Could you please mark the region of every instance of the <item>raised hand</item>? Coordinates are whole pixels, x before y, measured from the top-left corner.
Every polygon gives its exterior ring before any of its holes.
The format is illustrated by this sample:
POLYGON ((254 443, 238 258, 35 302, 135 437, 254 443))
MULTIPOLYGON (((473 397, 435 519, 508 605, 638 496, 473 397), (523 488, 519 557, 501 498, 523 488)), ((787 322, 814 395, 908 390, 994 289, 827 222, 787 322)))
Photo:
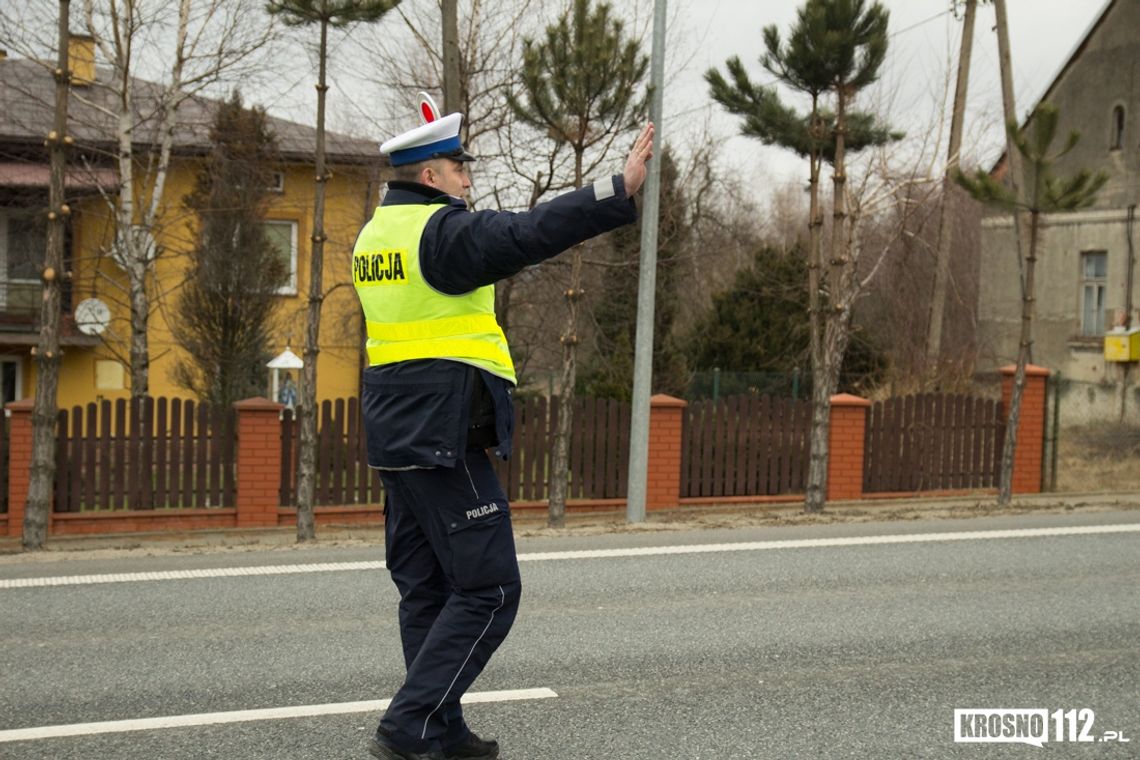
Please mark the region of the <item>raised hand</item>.
POLYGON ((635 141, 628 156, 623 175, 626 193, 631 196, 638 191, 644 182, 647 175, 646 162, 652 158, 653 152, 653 138, 655 129, 653 123, 649 122, 643 129, 635 141))

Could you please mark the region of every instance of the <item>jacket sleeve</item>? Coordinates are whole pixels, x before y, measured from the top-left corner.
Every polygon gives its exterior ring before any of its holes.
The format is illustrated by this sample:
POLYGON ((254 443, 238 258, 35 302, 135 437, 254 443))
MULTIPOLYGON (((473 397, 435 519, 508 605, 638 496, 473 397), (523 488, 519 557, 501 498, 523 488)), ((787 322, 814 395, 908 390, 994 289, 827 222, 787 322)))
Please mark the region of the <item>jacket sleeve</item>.
POLYGON ((430 219, 421 238, 420 265, 426 281, 434 288, 446 294, 459 295, 508 277, 527 267, 548 259, 587 239, 636 221, 637 213, 633 200, 626 195, 622 175, 615 175, 583 188, 566 193, 524 212, 503 212, 488 210, 471 212, 455 207, 444 208, 430 219))

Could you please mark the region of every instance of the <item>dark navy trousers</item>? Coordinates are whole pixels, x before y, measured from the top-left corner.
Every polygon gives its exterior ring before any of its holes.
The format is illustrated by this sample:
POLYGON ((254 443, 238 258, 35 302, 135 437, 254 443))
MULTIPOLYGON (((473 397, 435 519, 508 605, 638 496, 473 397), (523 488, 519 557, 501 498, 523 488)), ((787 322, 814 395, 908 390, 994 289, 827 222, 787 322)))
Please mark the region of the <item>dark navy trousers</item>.
POLYGON ((459 702, 506 636, 517 614, 521 587, 508 503, 488 458, 482 450, 472 450, 454 467, 379 472, 386 489, 386 564, 400 595, 399 622, 407 676, 380 723, 400 745, 415 752, 458 745, 468 734, 459 702))

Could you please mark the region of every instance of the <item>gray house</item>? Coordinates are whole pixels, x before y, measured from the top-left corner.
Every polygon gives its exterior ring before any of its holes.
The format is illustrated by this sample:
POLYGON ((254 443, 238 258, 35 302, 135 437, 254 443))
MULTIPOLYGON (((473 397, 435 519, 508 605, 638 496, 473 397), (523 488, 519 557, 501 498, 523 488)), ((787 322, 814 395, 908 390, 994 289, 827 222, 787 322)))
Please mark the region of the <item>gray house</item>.
MULTIPOLYGON (((1041 98, 1056 105, 1060 113, 1058 147, 1071 129, 1081 133, 1080 144, 1056 164, 1056 171, 1065 176, 1082 168, 1106 171, 1110 178, 1092 209, 1045 217, 1038 251, 1036 316, 1032 362, 1061 373, 1064 419, 1071 423, 1123 420, 1140 423, 1140 362, 1106 359, 1106 331, 1140 327, 1140 276, 1136 271, 1136 209, 1140 188, 1140 0, 1109 0, 1041 98)), ((1017 258, 1010 216, 992 215, 983 220, 978 311, 980 370, 989 370, 1016 360, 1021 304, 1017 258)), ((995 171, 1004 171, 1004 156, 995 171)))

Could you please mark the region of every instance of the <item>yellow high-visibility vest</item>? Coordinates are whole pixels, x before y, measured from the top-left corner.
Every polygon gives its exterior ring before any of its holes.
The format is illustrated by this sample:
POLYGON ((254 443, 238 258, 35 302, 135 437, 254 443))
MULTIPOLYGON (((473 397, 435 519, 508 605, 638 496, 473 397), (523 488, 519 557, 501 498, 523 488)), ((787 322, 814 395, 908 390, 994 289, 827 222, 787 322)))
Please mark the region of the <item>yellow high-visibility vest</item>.
POLYGON ((516 376, 506 339, 494 313, 494 285, 489 285, 461 295, 446 295, 432 288, 423 278, 419 263, 419 247, 423 231, 429 218, 443 207, 439 203, 380 206, 357 238, 353 253, 353 283, 363 308, 367 330, 367 353, 370 367, 417 359, 440 358, 468 363, 516 383, 516 376))

